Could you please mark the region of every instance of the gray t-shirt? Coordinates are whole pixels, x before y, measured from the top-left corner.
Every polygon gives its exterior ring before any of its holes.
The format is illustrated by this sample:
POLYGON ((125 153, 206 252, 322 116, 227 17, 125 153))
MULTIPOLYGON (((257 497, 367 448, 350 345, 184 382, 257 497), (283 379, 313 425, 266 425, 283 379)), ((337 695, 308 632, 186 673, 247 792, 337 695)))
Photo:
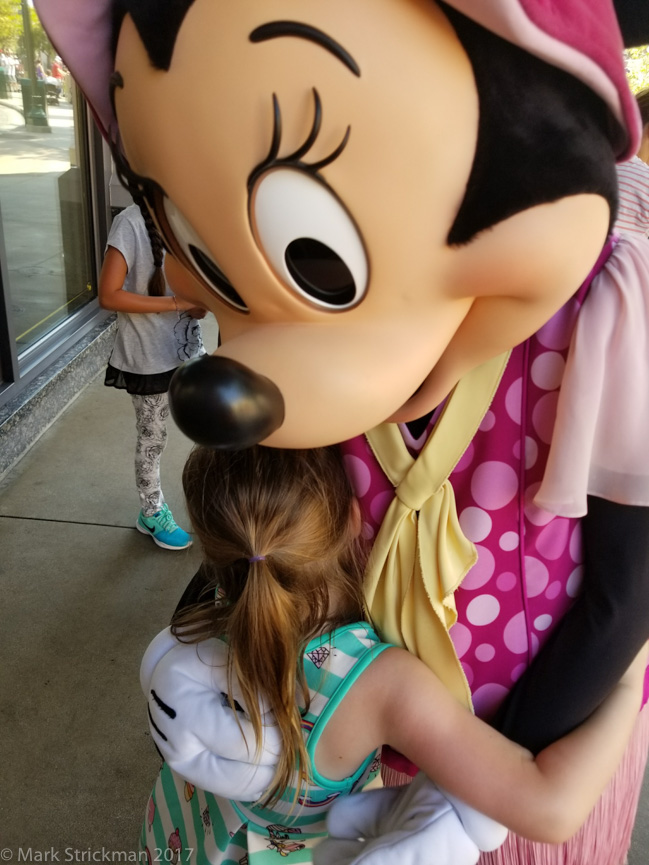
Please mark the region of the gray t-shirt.
MULTIPOLYGON (((118 329, 110 361, 111 365, 122 371, 147 375, 166 372, 177 367, 185 361, 204 353, 200 323, 186 312, 173 312, 155 313, 130 313, 118 312, 118 329)), ((137 205, 131 205, 114 218, 107 242, 107 247, 112 246, 124 256, 128 270, 123 289, 141 295, 148 295, 148 283, 154 269, 153 256, 144 220, 137 205)), ((166 295, 172 294, 167 285, 166 295)))

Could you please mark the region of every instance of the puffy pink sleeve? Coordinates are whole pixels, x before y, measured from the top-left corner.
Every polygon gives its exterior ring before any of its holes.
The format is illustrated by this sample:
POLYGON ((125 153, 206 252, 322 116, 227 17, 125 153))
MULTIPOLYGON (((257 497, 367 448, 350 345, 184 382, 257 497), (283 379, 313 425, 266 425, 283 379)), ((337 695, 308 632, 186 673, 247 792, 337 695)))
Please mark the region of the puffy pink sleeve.
POLYGON ((568 517, 582 517, 587 511, 586 499, 588 494, 623 504, 649 506, 649 239, 622 237, 599 275, 595 278, 581 310, 573 336, 557 407, 557 417, 544 478, 534 503, 552 513, 568 517))

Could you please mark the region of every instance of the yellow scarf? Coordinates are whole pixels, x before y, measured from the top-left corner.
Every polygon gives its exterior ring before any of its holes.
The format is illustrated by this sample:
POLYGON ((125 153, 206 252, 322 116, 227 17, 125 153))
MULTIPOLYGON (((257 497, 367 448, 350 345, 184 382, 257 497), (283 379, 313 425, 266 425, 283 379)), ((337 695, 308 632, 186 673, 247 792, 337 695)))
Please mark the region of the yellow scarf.
POLYGON ((448 632, 458 617, 453 594, 477 559, 476 546, 463 535, 457 515, 454 492, 448 477, 473 438, 493 398, 509 358, 508 352, 473 369, 454 388, 430 437, 416 460, 411 458, 397 424, 382 424, 365 435, 381 467, 395 488, 395 497, 390 505, 373 546, 366 574, 366 597, 369 611, 384 640, 402 646, 422 659, 439 677, 459 701, 472 708, 470 689, 448 632))

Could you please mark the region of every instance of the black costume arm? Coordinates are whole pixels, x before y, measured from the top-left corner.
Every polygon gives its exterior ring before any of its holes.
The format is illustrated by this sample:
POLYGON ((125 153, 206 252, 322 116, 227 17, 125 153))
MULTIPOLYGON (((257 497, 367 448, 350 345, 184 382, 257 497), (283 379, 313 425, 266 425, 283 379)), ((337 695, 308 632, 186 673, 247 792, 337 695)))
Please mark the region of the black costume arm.
POLYGON ((491 724, 510 738, 536 753, 578 725, 592 713, 612 689, 649 636, 649 508, 622 505, 589 496, 587 516, 583 518, 584 573, 581 594, 511 692, 491 724))
POLYGON ((649 4, 644 0, 613 0, 624 42, 626 48, 645 45, 649 40, 649 4))

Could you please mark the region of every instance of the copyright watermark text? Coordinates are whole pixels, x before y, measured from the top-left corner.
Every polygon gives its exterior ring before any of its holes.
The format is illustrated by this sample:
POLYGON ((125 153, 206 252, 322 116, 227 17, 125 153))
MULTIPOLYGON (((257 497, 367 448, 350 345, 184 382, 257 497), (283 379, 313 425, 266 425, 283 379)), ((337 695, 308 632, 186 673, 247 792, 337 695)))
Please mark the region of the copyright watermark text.
POLYGON ((104 847, 95 849, 87 848, 83 849, 68 847, 61 850, 52 847, 48 849, 38 849, 31 847, 20 847, 16 849, 6 848, 0 849, 0 863, 12 862, 39 863, 68 863, 72 862, 85 863, 141 863, 147 865, 148 859, 146 851, 119 851, 104 847))

